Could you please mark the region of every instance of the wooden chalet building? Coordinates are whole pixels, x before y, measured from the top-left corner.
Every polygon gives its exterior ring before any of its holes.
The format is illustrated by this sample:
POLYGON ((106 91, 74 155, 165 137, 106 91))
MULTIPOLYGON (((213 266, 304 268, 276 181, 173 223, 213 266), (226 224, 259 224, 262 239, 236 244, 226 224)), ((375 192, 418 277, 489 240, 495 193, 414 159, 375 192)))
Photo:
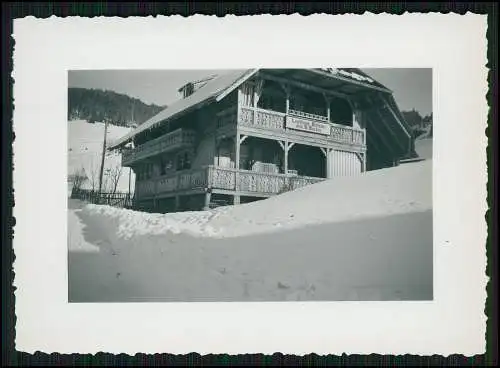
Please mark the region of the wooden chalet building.
POLYGON ((370 170, 393 166, 401 159, 414 156, 414 146, 410 130, 396 104, 391 91, 358 69, 257 69, 233 71, 187 84, 179 89, 182 98, 117 141, 109 149, 122 149, 122 165, 132 168, 136 175, 134 207, 143 211, 162 212, 205 209, 216 205, 248 202, 338 176, 354 175, 370 170))

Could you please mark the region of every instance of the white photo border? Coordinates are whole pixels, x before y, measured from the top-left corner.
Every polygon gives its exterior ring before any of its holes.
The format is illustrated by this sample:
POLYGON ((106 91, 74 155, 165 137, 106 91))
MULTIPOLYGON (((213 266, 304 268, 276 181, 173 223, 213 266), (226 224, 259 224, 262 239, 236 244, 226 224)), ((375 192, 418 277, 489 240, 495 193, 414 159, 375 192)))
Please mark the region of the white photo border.
POLYGON ((365 354, 472 355, 485 353, 486 246, 486 134, 488 107, 486 15, 466 14, 411 14, 395 15, 366 13, 362 15, 324 15, 205 16, 109 17, 24 18, 14 20, 14 128, 15 135, 13 184, 15 192, 14 264, 16 293, 16 349, 24 352, 91 353, 209 353, 318 354, 365 354), (188 303, 72 304, 67 303, 67 71, 82 69, 223 69, 267 67, 329 67, 333 65, 367 68, 424 67, 433 69, 433 99, 434 141, 433 154, 434 300, 429 302, 188 303))

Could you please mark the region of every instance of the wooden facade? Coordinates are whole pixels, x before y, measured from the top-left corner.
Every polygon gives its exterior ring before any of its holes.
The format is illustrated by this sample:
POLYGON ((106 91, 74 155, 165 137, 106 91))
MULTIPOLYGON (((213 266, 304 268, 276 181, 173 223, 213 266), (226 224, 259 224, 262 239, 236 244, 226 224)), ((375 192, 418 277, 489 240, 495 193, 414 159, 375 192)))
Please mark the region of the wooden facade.
POLYGON ((246 202, 266 197, 338 176, 356 175, 368 170, 391 166, 401 158, 409 155, 413 146, 409 131, 392 97, 390 91, 358 70, 340 72, 320 69, 261 69, 233 73, 231 77, 213 77, 197 88, 194 84, 181 87, 183 97, 178 103, 142 125, 110 148, 122 148, 122 164, 132 168, 136 175, 135 206, 139 209, 158 212, 205 209, 216 205, 246 202))

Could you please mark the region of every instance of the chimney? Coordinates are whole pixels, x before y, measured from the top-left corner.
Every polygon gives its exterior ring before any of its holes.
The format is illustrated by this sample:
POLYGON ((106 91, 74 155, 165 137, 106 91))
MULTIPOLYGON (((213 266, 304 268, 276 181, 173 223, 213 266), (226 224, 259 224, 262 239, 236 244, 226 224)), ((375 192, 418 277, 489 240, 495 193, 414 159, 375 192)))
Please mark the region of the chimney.
POLYGON ((185 98, 189 96, 195 92, 197 90, 202 87, 211 80, 217 76, 213 75, 206 78, 200 80, 189 82, 178 89, 178 92, 182 94, 183 98, 185 98))
POLYGON ((179 92, 183 95, 183 98, 185 98, 191 95, 194 91, 194 84, 191 82, 190 82, 180 88, 178 91, 179 92))

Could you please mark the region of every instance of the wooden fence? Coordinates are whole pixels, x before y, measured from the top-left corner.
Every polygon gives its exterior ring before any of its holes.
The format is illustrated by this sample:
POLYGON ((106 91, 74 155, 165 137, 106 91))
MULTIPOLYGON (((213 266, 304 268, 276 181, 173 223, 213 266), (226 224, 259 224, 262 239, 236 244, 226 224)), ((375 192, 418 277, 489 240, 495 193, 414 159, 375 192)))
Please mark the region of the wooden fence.
POLYGON ((133 202, 133 197, 128 193, 123 193, 119 192, 111 193, 103 192, 99 193, 95 191, 82 189, 73 188, 71 195, 71 198, 80 200, 94 204, 108 205, 111 206, 123 208, 132 208, 133 202))

